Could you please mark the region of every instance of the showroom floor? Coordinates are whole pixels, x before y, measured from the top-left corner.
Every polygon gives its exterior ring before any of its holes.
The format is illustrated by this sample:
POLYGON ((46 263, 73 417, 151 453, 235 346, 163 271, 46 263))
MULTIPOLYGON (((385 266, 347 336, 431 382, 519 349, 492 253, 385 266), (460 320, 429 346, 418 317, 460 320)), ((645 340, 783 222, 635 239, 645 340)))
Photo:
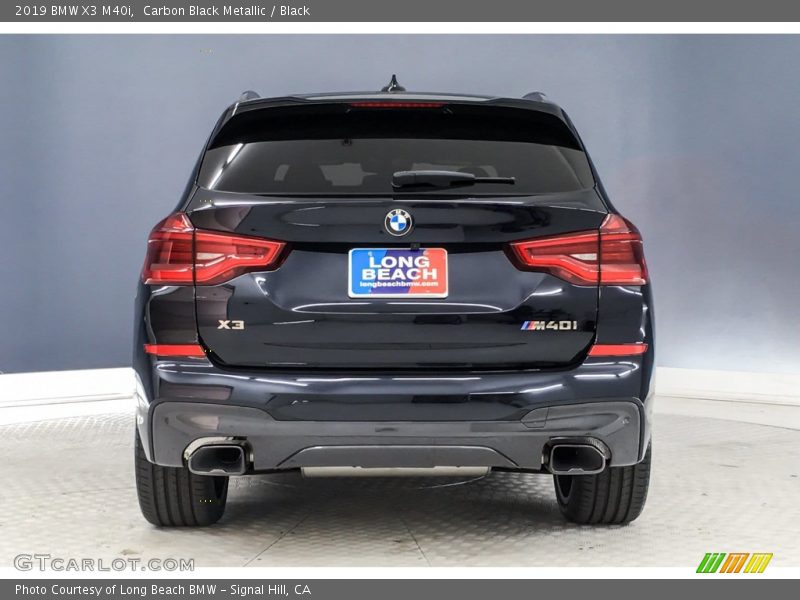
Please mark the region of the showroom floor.
MULTIPOLYGON (((654 443, 654 474, 648 504, 641 518, 629 527, 592 528, 567 525, 556 510, 551 477, 502 473, 460 482, 426 479, 303 479, 295 474, 233 479, 227 512, 220 524, 204 530, 157 530, 142 519, 137 506, 132 473, 133 418, 127 413, 100 414, 0 426, 0 452, 5 480, 0 488, 0 566, 10 566, 15 554, 44 552, 65 557, 195 558, 196 566, 447 566, 462 565, 529 566, 695 566, 707 551, 774 552, 773 566, 800 565, 800 429, 797 425, 800 407, 753 407, 749 423, 697 415, 705 401, 675 401, 673 414, 657 413, 654 443)), ((707 403, 718 413, 727 403, 707 403)))

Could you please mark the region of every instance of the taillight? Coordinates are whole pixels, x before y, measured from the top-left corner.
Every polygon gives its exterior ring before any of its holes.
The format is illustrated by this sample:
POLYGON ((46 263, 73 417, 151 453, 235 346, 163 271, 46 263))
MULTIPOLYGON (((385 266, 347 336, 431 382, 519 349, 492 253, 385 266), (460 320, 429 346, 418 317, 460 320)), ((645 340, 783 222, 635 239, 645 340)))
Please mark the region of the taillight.
POLYGON ((278 241, 216 233, 197 229, 195 233, 195 280, 197 284, 212 285, 229 280, 246 272, 258 270, 269 270, 277 267, 286 244, 278 241))
POLYGON ((570 282, 580 285, 598 284, 598 268, 599 234, 595 232, 580 232, 582 233, 545 237, 532 240, 512 243, 511 248, 520 267, 529 270, 543 271, 570 282))
POLYGON ((147 245, 147 251, 141 277, 145 284, 191 284, 193 280, 193 238, 194 228, 186 215, 182 213, 176 213, 169 216, 156 225, 150 234, 147 245))
POLYGON ((416 102, 384 101, 360 101, 350 103, 350 107, 359 108, 386 109, 399 108, 405 109, 440 108, 445 104, 441 102, 416 102))
POLYGON ((142 279, 146 284, 183 285, 194 283, 202 285, 215 285, 229 280, 246 272, 257 270, 267 270, 277 267, 286 244, 282 242, 195 229, 185 214, 175 213, 158 224, 151 233, 148 242, 148 249, 142 273, 142 279))
POLYGON ((647 282, 647 270, 642 249, 642 241, 638 230, 629 222, 619 215, 608 215, 598 231, 587 231, 540 238, 509 244, 518 268, 546 272, 577 285, 641 285, 647 282))
POLYGON ((600 276, 600 283, 608 285, 641 285, 647 283, 647 268, 643 251, 641 235, 634 225, 619 215, 610 214, 603 223, 600 230, 600 257, 601 261, 600 276))

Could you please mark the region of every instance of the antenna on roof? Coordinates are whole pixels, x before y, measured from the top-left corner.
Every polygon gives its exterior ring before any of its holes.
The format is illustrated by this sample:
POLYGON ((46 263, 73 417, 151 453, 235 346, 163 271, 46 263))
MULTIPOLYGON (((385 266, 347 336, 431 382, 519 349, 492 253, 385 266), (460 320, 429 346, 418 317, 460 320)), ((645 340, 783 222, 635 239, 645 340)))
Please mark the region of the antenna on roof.
POLYGON ((260 95, 256 92, 252 90, 246 90, 238 97, 238 102, 242 102, 246 101, 260 98, 260 95))
POLYGON ((533 92, 523 95, 523 99, 541 102, 548 102, 547 96, 544 93, 536 91, 538 92, 533 92))
POLYGON ((395 74, 392 74, 391 80, 390 80, 389 84, 381 89, 382 92, 405 92, 406 88, 400 85, 398 82, 395 74))

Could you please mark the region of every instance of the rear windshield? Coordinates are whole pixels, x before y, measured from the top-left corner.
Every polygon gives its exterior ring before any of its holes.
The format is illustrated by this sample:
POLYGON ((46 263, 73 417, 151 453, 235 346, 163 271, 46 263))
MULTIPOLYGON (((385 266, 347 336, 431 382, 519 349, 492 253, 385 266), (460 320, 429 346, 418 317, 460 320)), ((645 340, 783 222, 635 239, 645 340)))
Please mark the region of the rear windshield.
POLYGON ((476 195, 531 195, 577 191, 591 188, 594 184, 587 158, 567 126, 557 116, 530 110, 469 105, 450 105, 434 108, 360 108, 342 104, 269 108, 242 113, 229 120, 212 141, 201 165, 198 185, 211 190, 264 195, 390 195, 407 192, 393 190, 391 183, 394 172, 414 170, 440 170, 465 172, 481 177, 515 177, 515 185, 479 184, 464 188, 430 191, 437 194, 476 195))

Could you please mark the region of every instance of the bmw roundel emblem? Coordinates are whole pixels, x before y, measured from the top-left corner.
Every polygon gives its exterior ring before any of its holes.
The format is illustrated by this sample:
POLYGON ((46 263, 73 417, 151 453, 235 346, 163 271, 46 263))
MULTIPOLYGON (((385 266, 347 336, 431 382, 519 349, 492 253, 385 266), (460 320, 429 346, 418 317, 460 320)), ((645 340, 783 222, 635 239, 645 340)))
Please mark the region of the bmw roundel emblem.
POLYGON ((385 216, 385 227, 388 233, 394 236, 403 236, 410 232, 413 222, 411 215, 406 211, 402 209, 393 209, 385 216))

